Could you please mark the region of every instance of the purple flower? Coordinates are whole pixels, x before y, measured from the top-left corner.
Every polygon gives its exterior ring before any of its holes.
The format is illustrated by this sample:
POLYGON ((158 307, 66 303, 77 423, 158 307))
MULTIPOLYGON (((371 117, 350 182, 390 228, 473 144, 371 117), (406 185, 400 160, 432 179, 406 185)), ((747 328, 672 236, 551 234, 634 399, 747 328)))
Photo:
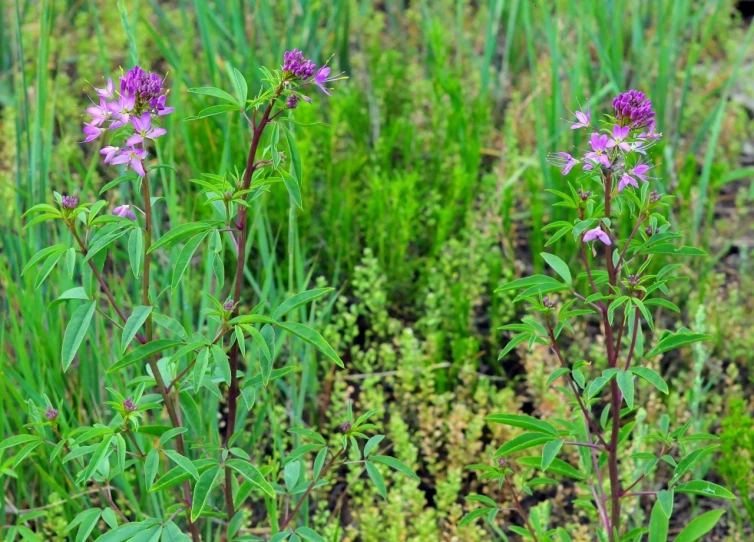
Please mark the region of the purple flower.
POLYGON ((84 142, 90 142, 96 139, 101 135, 104 130, 93 124, 84 123, 84 127, 82 131, 86 137, 84 142))
POLYGON ((162 80, 158 74, 147 72, 137 65, 126 73, 125 77, 121 78, 121 93, 135 97, 140 105, 151 104, 151 100, 157 98, 162 92, 162 80))
POLYGON ((136 216, 131 209, 131 205, 121 205, 114 209, 112 214, 118 216, 122 218, 127 218, 131 220, 136 220, 136 216))
POLYGON ((101 88, 94 87, 94 89, 98 95, 102 98, 111 99, 114 97, 114 88, 112 79, 108 78, 106 86, 107 87, 101 88))
POLYGON ((92 119, 91 124, 95 126, 101 126, 109 118, 112 113, 112 109, 110 105, 106 101, 104 98, 100 98, 100 106, 94 105, 86 109, 87 112, 92 115, 92 119))
POLYGON ((599 226, 595 228, 590 230, 589 230, 583 234, 583 242, 588 242, 593 241, 598 239, 606 245, 609 246, 611 245, 611 241, 609 236, 599 226))
POLYGON ((650 194, 649 198, 651 203, 657 203, 663 197, 660 193, 655 190, 653 190, 650 194))
POLYGON ((637 164, 631 171, 633 174, 645 183, 649 182, 646 174, 649 170, 651 166, 644 164, 637 164))
POLYGON ((229 299, 224 302, 222 306, 224 311, 229 311, 233 310, 235 304, 234 303, 233 299, 229 299))
POLYGON ((631 147, 625 140, 629 135, 630 131, 630 127, 626 126, 622 127, 619 125, 614 125, 612 133, 613 138, 609 140, 607 144, 607 148, 613 148, 617 146, 619 148, 625 152, 631 152, 631 147))
POLYGON ((297 106, 299 101, 299 97, 295 94, 291 94, 286 100, 285 104, 287 109, 295 109, 297 106))
POLYGON ((128 123, 132 114, 134 113, 135 105, 135 96, 122 96, 117 103, 112 104, 113 112, 119 119, 119 121, 113 122, 110 127, 111 129, 118 128, 128 123))
POLYGON ((143 160, 147 157, 148 153, 143 149, 131 147, 131 148, 121 150, 121 154, 111 159, 110 163, 114 165, 123 164, 127 164, 127 167, 131 167, 135 172, 141 176, 145 176, 145 172, 143 164, 143 160))
POLYGON ((136 117, 131 118, 131 122, 136 132, 126 141, 127 145, 132 146, 143 143, 145 139, 149 139, 153 140, 167 133, 166 129, 159 127, 152 127, 151 122, 151 116, 149 112, 144 112, 140 118, 136 117))
POLYGON ((656 127, 656 123, 654 120, 650 120, 647 124, 647 132, 640 133, 637 137, 639 139, 650 139, 657 140, 661 138, 662 134, 655 132, 656 127))
POLYGON ((131 397, 129 397, 125 399, 123 403, 123 407, 126 412, 132 412, 138 409, 136 405, 133 401, 131 397))
MULTIPOLYGON (((610 167, 610 161, 606 153, 608 141, 608 136, 604 134, 592 133, 590 137, 590 145, 593 150, 585 155, 585 160, 589 160, 594 163, 602 165, 606 167, 610 167)), ((589 170, 593 168, 593 164, 589 163, 584 168, 585 170, 589 170)))
POLYGON ((166 107, 165 104, 167 95, 163 94, 157 98, 152 100, 152 105, 158 116, 163 116, 172 113, 175 109, 172 107, 166 107))
POLYGON ((49 421, 53 421, 58 417, 59 411, 55 409, 48 405, 45 412, 45 416, 49 421))
POLYGON ((306 79, 312 76, 314 73, 316 65, 310 60, 305 58, 302 52, 295 48, 293 51, 286 51, 284 54, 284 63, 282 69, 283 73, 288 75, 288 78, 295 78, 306 79))
POLYGON ((626 186, 632 186, 638 188, 639 186, 636 180, 627 173, 624 173, 619 183, 618 187, 618 191, 621 192, 625 189, 626 186))
POLYGON ((77 207, 79 203, 79 198, 75 196, 66 195, 62 197, 61 202, 61 206, 68 209, 73 209, 77 207))
POLYGON ((571 125, 571 129, 573 130, 589 126, 591 118, 591 114, 588 108, 585 113, 581 111, 577 111, 574 113, 578 121, 571 125))
POLYGON ((346 421, 346 422, 340 424, 340 428, 342 432, 346 433, 347 432, 351 429, 352 425, 350 421, 346 421))
POLYGON ((562 175, 567 175, 578 161, 569 154, 564 152, 558 152, 556 153, 552 153, 548 155, 548 163, 554 166, 562 169, 562 175))
POLYGON ((106 155, 105 156, 104 164, 112 163, 113 158, 120 153, 120 147, 114 146, 107 146, 100 150, 100 154, 106 155))
POLYGON ((629 126, 633 129, 648 126, 653 120, 655 114, 652 108, 651 100, 647 99, 644 93, 637 90, 630 90, 629 92, 619 94, 613 101, 614 115, 622 126, 629 126))

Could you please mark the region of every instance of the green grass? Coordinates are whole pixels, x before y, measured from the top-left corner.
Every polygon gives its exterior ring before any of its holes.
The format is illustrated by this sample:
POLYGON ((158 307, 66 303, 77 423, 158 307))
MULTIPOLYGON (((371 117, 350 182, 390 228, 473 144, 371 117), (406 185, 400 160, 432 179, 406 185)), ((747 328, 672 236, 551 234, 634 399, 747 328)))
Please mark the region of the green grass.
MULTIPOLYGON (((8 0, 0 10, 0 298, 0 440, 19 431, 29 420, 27 403, 43 404, 46 393, 71 424, 93 423, 104 410, 105 387, 125 384, 103 372, 116 356, 117 342, 104 318, 98 318, 73 371, 63 374, 59 359, 64 324, 72 311, 63 304, 48 312, 46 306, 74 282, 58 272, 40 289, 33 289, 34 273, 21 277, 19 272, 32 253, 54 242, 68 242, 67 234, 45 226, 22 231, 21 213, 35 203, 51 200, 52 189, 93 200, 114 172, 103 167, 94 148, 80 145, 80 122, 89 86, 136 62, 167 74, 175 112, 166 122, 171 135, 160 143, 159 161, 176 167, 159 171, 152 190, 165 199, 157 206, 158 235, 177 223, 210 215, 188 180, 202 172, 218 173, 242 167, 250 134, 240 119, 222 116, 189 123, 182 120, 210 103, 185 90, 194 86, 228 87, 231 66, 243 71, 254 89, 260 84, 259 66, 279 64, 283 51, 297 46, 321 63, 328 58, 351 78, 329 98, 322 97, 296 114, 301 123, 327 121, 327 125, 296 128, 304 166, 304 211, 294 214, 283 191, 256 202, 248 276, 254 295, 243 301, 249 308, 264 298, 273 306, 289 293, 309 287, 318 277, 350 297, 365 249, 371 249, 384 276, 388 313, 407 326, 417 326, 439 346, 429 351, 427 364, 451 362, 455 371, 438 379, 438 390, 455 390, 457 373, 471 350, 497 377, 506 374, 496 355, 500 339, 494 329, 511 318, 510 304, 491 295, 500 281, 531 266, 530 254, 541 252, 546 240, 540 225, 565 216, 545 189, 565 187, 561 174, 546 164, 546 153, 587 142, 568 127, 569 110, 599 104, 623 89, 640 88, 652 98, 665 142, 656 150, 658 186, 678 196, 672 220, 689 238, 709 248, 713 257, 692 271, 703 286, 735 240, 715 234, 715 211, 722 188, 751 177, 751 169, 741 169, 736 155, 751 123, 730 94, 751 82, 752 32, 733 16, 731 0, 597 0, 541 2, 494 0, 472 4, 459 0, 373 3, 365 0, 217 2, 198 0, 111 2, 92 0, 73 2, 8 0), (475 277, 478 262, 465 251, 482 245, 489 275, 475 277), (429 314, 428 291, 442 299, 437 315, 429 314), (477 325, 479 313, 489 313, 490 326, 477 325)), ((284 411, 272 408, 271 396, 259 399, 246 445, 262 442, 282 451, 288 439, 279 431, 266 431, 283 417, 315 424, 327 371, 307 349, 285 352, 303 361, 303 374, 283 381, 275 392, 291 406, 284 411)), ((71 519, 87 502, 71 484, 68 469, 49 465, 43 454, 13 470, 20 483, 10 480, 8 455, 0 456, 0 480, 14 506, 27 510, 47 505, 53 492, 66 501, 61 516, 71 519)), ((164 293, 171 315, 189 328, 199 326, 208 301, 198 292, 211 291, 220 296, 229 289, 209 280, 207 254, 201 254, 175 294, 164 293)), ((165 503, 140 501, 123 482, 124 497, 132 507, 159 514, 165 503)), ((114 291, 122 299, 138 299, 138 285, 124 272, 114 291)), ((312 313, 298 317, 327 323, 336 307, 335 295, 312 313)), ((217 424, 218 400, 208 396, 201 407, 207 429, 217 424)), ((126 183, 106 194, 115 203, 128 201, 134 189, 126 183)), ((17 525, 25 520, 8 507, 0 508, 0 525, 17 525)), ((167 265, 156 265, 158 292, 171 283, 167 265)), ((126 270, 128 257, 121 246, 108 268, 126 270)), ((573 243, 559 256, 576 261, 573 243)), ((752 190, 739 205, 750 204, 752 190)))

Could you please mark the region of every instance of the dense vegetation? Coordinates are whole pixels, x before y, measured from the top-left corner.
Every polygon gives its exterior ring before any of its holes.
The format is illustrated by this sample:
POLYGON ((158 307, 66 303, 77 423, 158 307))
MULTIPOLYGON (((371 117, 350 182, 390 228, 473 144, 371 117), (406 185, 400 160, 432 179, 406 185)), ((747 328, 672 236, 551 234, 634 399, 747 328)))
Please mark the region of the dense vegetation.
MULTIPOLYGON (((285 190, 272 190, 252 203, 247 288, 240 305, 247 313, 262 300, 274 308, 294 293, 327 286, 336 289, 302 316, 336 349, 346 368, 338 371, 313 349, 291 340, 279 355, 303 368, 260 393, 247 419, 248 440, 278 461, 298 442, 285 428, 305 423, 337 443, 350 401, 358 414, 378 408, 385 449, 416 472, 419 482, 385 467, 389 499, 384 501, 360 463, 344 465, 311 504, 310 525, 331 540, 502 540, 508 526, 523 526, 515 510, 499 512, 494 528, 481 521, 460 525, 463 516, 478 505, 465 499, 475 492, 508 502, 466 465, 490 462, 490 454, 519 432, 484 420, 493 412, 519 412, 547 420, 564 416, 571 407, 546 382, 559 361, 546 345, 522 343, 498 359, 512 334, 498 328, 518 321, 528 307, 497 287, 520 277, 543 272, 544 224, 569 218, 552 189, 568 191, 560 172, 546 164, 548 152, 587 145, 586 132, 569 130, 570 106, 580 103, 605 114, 611 96, 633 87, 651 96, 662 140, 650 150, 657 189, 674 197, 665 215, 672 230, 685 232, 680 243, 702 247, 709 255, 680 261, 686 280, 669 283, 669 298, 682 309, 680 315, 658 306, 651 311, 660 328, 709 334, 712 339, 653 357, 651 366, 669 382, 668 396, 644 387, 631 443, 637 453, 665 413, 677 427, 691 420, 694 432, 718 435, 721 447, 694 466, 694 474, 735 490, 737 500, 714 503, 728 510, 708 540, 748 540, 752 536, 754 449, 750 373, 752 358, 751 201, 754 195, 752 31, 731 0, 586 1, 394 2, 211 2, 124 2, 128 16, 110 2, 6 2, 0 9, 0 301, 0 441, 22 432, 52 404, 64 429, 94 424, 111 413, 109 391, 126 383, 105 371, 121 356, 121 338, 104 315, 96 318, 69 371, 60 363, 64 330, 75 306, 52 302, 77 283, 60 267, 39 287, 37 270, 20 275, 30 257, 44 247, 69 240, 66 229, 49 223, 25 229, 22 214, 36 203, 53 203, 53 190, 93 202, 116 174, 102 162, 97 146, 80 145, 82 113, 92 88, 130 68, 135 51, 143 67, 168 75, 172 113, 163 123, 171 135, 158 145, 158 162, 174 166, 156 171, 155 232, 160 235, 181 223, 208 219, 209 211, 192 180, 202 172, 225 173, 243 169, 249 144, 242 117, 226 115, 183 122, 214 102, 187 89, 209 85, 229 89, 234 66, 255 90, 262 82, 261 66, 279 67, 284 52, 295 47, 349 75, 331 97, 297 107, 297 145, 303 165, 302 211, 293 213, 285 190)), ((105 504, 97 490, 75 482, 70 465, 51 464, 46 447, 18 462, 17 448, 0 450, 0 483, 3 489, 0 532, 11 540, 36 531, 39 540, 66 540, 65 527, 80 511, 105 504)), ((216 289, 210 251, 199 251, 176 289, 171 291, 172 261, 159 255, 152 272, 156 290, 164 293, 163 311, 190 330, 200 325, 211 302, 202 293, 216 289)), ((564 527, 574 540, 591 540, 599 518, 579 485, 566 481, 541 487, 521 500, 545 525, 564 527)), ((594 320, 580 320, 564 349, 569 358, 603 362, 602 337, 594 320)), ((111 253, 103 269, 118 300, 140 299, 138 285, 128 277, 129 254, 125 243, 111 253)), ((130 516, 163 503, 145 502, 127 488, 141 484, 126 473, 114 482, 116 503, 130 516)), ((672 534, 713 506, 694 496, 677 499, 672 534)), ((199 406, 206 427, 223 430, 228 417, 224 400, 207 394, 199 406)), ((568 237, 548 249, 577 269, 581 245, 568 237)), ((652 499, 627 500, 622 513, 637 520, 650 515, 652 499)), ((134 198, 130 183, 107 191, 113 207, 134 198)), ((662 486, 673 474, 665 464, 649 473, 646 484, 662 486)), ((265 508, 262 500, 244 518, 256 526, 265 508)), ((224 262, 230 280, 233 258, 224 262)))

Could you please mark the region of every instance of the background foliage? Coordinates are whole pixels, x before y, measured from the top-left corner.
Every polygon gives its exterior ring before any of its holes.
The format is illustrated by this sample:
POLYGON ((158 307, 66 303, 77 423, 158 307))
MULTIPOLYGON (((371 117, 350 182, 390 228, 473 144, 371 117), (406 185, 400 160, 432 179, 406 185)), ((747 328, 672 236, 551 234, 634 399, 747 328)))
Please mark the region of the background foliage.
MULTIPOLYGON (((681 301, 681 319, 660 310, 654 317, 711 334, 716 340, 655 361, 673 391, 652 401, 651 420, 666 412, 679 424, 690 418, 722 438, 721 454, 699 468, 710 479, 736 488, 739 496, 714 535, 719 540, 748 540, 752 536, 754 427, 751 420, 752 310, 753 129, 752 46, 748 23, 731 0, 599 0, 536 2, 518 0, 406 2, 257 0, 253 2, 132 0, 125 3, 142 65, 167 75, 175 113, 166 120, 172 135, 161 148, 160 162, 174 164, 178 171, 162 170, 158 230, 174 220, 199 220, 205 212, 187 180, 201 171, 221 172, 243 166, 245 144, 238 118, 222 116, 185 124, 182 120, 208 104, 186 88, 211 85, 225 88, 229 64, 239 68, 256 87, 261 64, 278 65, 284 50, 297 46, 320 63, 333 54, 333 65, 351 76, 332 99, 298 109, 303 122, 327 119, 328 125, 303 130, 297 139, 304 163, 303 212, 289 225, 287 198, 279 191, 256 203, 250 280, 258 296, 243 301, 250 308, 263 296, 275 305, 291 293, 321 284, 338 291, 310 315, 346 362, 347 371, 335 372, 304 348, 283 354, 303 360, 303 379, 280 380, 278 406, 260 396, 247 429, 273 452, 289 449, 291 436, 278 428, 302 421, 334 435, 351 399, 357 410, 384 408, 382 422, 394 455, 420 474, 420 483, 386 471, 391 500, 383 502, 360 469, 343 470, 325 498, 318 500, 310 521, 332 538, 350 540, 488 540, 482 525, 457 526, 469 506, 462 497, 471 492, 491 494, 463 465, 488 460, 488 454, 513 434, 483 421, 494 410, 555 417, 564 407, 559 397, 546 389, 544 375, 557 364, 546 348, 520 349, 497 361, 505 335, 497 330, 522 311, 509 294, 492 294, 499 284, 528 272, 544 244, 541 224, 563 217, 545 188, 563 188, 559 173, 545 164, 546 153, 578 142, 565 121, 568 105, 598 103, 626 88, 639 88, 652 98, 664 140, 654 151, 662 188, 678 198, 669 219, 711 255, 684 262, 692 280, 675 284, 671 297, 681 301)), ((130 66, 130 51, 118 8, 100 0, 26 2, 8 0, 0 12, 0 441, 29 422, 29 401, 41 406, 46 392, 69 425, 90 423, 104 408, 110 376, 105 374, 119 346, 103 321, 68 373, 62 371, 59 355, 68 306, 48 308, 65 276, 34 289, 34 273, 19 275, 30 255, 63 235, 50 227, 22 230, 21 213, 33 204, 51 200, 52 189, 92 199, 110 178, 94 149, 80 146, 81 112, 91 85, 130 66)), ((8 451, 0 452, 0 532, 21 524, 33 527, 46 540, 65 540, 61 527, 98 496, 73 494, 66 477, 41 454, 16 468, 8 451)), ((589 540, 593 512, 558 506, 578 488, 564 485, 526 499, 525 506, 539 506, 541 521, 566 526, 575 540, 589 540)), ((186 324, 197 321, 207 302, 200 290, 213 288, 205 260, 197 258, 171 299, 172 316, 186 324)), ((200 409, 211 423, 223 424, 223 405, 209 397, 200 409)), ((117 496, 127 510, 135 504, 125 479, 117 496)), ((635 501, 626 514, 647 514, 649 502, 635 501)), ((575 246, 561 245, 560 258, 575 262, 575 246)), ((574 352, 596 338, 587 326, 574 352)), ((702 502, 689 499, 687 517, 698 515, 702 502)), ((167 287, 171 277, 156 266, 156 280, 167 287)), ((137 299, 123 284, 116 295, 137 299)), ((125 250, 111 265, 127 266, 125 250)), ((502 513, 499 521, 519 521, 502 513)), ((128 200, 127 183, 119 195, 128 200)))

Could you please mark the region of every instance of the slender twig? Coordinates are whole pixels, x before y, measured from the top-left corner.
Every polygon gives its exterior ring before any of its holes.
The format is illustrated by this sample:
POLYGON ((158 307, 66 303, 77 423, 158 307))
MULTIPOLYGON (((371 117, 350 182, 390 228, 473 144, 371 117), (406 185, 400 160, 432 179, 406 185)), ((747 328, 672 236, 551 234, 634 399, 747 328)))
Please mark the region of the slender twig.
MULTIPOLYGON (((570 373, 569 372, 566 376, 572 392, 576 398, 583 414, 595 435, 606 449, 609 445, 603 438, 596 423, 592 419, 591 414, 584 404, 577 387, 570 373)), ((548 332, 550 340, 550 345, 552 350, 555 354, 561 364, 565 368, 569 368, 561 353, 555 338, 551 322, 547 319, 548 332)))
POLYGON ((631 241, 636 234, 645 219, 644 215, 641 213, 637 219, 637 222, 634 228, 626 242, 624 247, 617 262, 616 267, 616 273, 620 272, 622 265, 624 262, 624 258, 631 241))
POLYGON ((641 492, 636 492, 626 493, 621 496, 621 498, 626 498, 635 496, 650 495, 655 495, 658 493, 655 491, 639 491, 641 492))
MULTIPOLYGON (((142 180, 142 193, 144 201, 145 225, 142 284, 142 305, 151 306, 149 294, 151 257, 150 250, 152 238, 152 219, 151 198, 148 177, 144 176, 142 180)), ((182 426, 175 404, 167 390, 164 380, 154 356, 148 356, 147 361, 161 395, 173 427, 178 428, 182 426)), ((190 514, 187 514, 187 521, 190 529, 193 542, 200 542, 201 538, 198 526, 195 522, 191 521, 190 514)), ((192 503, 191 484, 186 479, 183 483, 184 500, 186 505, 190 510, 192 503)), ((152 322, 152 314, 150 313, 145 322, 145 342, 151 342, 153 333, 152 322)), ((186 455, 183 435, 179 433, 176 437, 176 450, 182 457, 186 455)))
POLYGON ((286 517, 279 527, 279 531, 283 532, 288 525, 296 515, 304 502, 318 481, 322 478, 344 451, 341 447, 336 454, 334 454, 330 461, 324 466, 317 477, 313 479, 294 508, 286 517))
POLYGON ((128 421, 127 420, 124 430, 127 436, 135 447, 138 453, 138 456, 143 459, 145 456, 135 438, 128 425, 128 421))
POLYGON ((629 370, 635 348, 637 339, 638 331, 640 326, 639 317, 639 309, 635 307, 634 312, 634 323, 631 343, 629 349, 625 363, 624 370, 629 370))
POLYGON ((595 449, 600 450, 604 450, 603 446, 591 443, 579 442, 564 441, 565 446, 566 445, 570 445, 582 447, 586 447, 595 449))
POLYGON ((531 524, 522 506, 518 496, 515 491, 510 481, 507 476, 503 478, 506 489, 507 488, 513 499, 515 508, 525 524, 526 528, 530 533, 534 541, 534 542, 538 542, 538 537, 537 539, 536 533, 531 524))
MULTIPOLYGON (((248 235, 247 208, 240 205, 237 222, 238 232, 238 252, 233 294, 234 307, 232 317, 238 317, 245 262, 247 239, 248 235)), ((248 190, 253 176, 257 151, 264 131, 266 127, 275 102, 284 89, 282 83, 276 89, 260 121, 256 125, 256 109, 253 118, 254 128, 245 170, 243 178, 243 190, 248 190)), ((239 347, 238 342, 234 342, 229 355, 231 380, 228 392, 228 418, 226 427, 225 444, 228 447, 235 430, 239 385, 237 373, 238 369, 239 347)), ((235 510, 231 484, 232 472, 230 468, 226 466, 225 471, 225 497, 228 522, 234 516, 235 510)))

